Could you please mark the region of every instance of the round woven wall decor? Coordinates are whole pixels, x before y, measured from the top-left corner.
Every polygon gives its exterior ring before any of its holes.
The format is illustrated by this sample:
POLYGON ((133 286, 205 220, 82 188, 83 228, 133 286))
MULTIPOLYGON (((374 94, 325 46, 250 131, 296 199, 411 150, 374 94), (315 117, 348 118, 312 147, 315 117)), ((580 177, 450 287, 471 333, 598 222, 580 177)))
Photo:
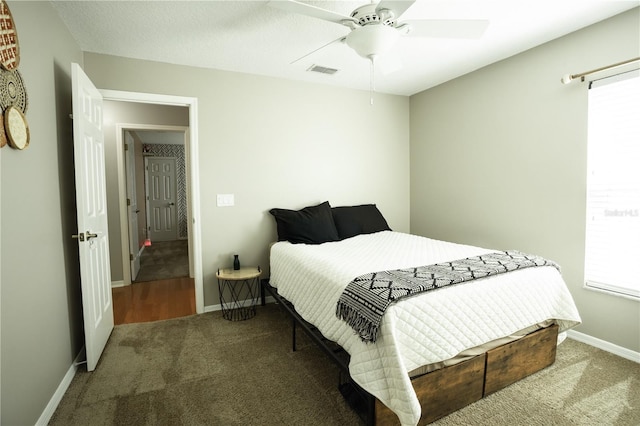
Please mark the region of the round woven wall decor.
POLYGON ((19 109, 22 113, 26 113, 28 105, 28 100, 25 86, 24 85, 22 77, 18 70, 13 70, 9 71, 0 69, 0 108, 4 111, 10 106, 14 106, 19 109))
POLYGON ((4 117, 2 113, 0 113, 0 123, 3 125, 0 125, 0 148, 4 147, 7 143, 7 137, 6 132, 4 126, 4 117))
POLYGON ((14 107, 9 107, 4 113, 4 125, 8 140, 10 146, 15 149, 24 149, 29 145, 30 139, 30 131, 25 117, 20 110, 14 107))
POLYGON ((18 38, 13 19, 8 6, 4 0, 0 0, 0 64, 4 69, 9 70, 15 69, 19 66, 20 58, 18 38))

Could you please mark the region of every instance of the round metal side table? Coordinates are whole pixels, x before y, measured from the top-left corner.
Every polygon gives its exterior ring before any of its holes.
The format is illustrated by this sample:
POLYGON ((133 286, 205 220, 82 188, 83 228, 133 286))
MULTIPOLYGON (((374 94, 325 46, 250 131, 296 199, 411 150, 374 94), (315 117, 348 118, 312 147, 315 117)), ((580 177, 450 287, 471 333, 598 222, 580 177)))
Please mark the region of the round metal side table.
POLYGON ((223 318, 232 321, 240 321, 249 319, 255 316, 257 303, 259 292, 259 278, 262 270, 258 267, 243 267, 238 270, 230 269, 218 269, 216 276, 218 281, 218 285, 223 318))

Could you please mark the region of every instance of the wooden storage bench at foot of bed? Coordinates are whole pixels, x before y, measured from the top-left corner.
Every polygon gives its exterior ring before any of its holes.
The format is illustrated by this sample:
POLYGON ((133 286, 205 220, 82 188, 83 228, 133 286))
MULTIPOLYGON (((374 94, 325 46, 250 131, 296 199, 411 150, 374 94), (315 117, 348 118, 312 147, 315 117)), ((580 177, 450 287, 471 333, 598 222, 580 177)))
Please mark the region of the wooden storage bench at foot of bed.
MULTIPOLYGON (((422 409, 422 414, 419 425, 423 425, 433 422, 501 389, 551 365, 555 361, 558 330, 558 325, 553 325, 530 334, 518 340, 501 346, 463 362, 411 379, 422 409)), ((400 423, 396 415, 376 398, 375 407, 375 426, 399 425, 400 423)))

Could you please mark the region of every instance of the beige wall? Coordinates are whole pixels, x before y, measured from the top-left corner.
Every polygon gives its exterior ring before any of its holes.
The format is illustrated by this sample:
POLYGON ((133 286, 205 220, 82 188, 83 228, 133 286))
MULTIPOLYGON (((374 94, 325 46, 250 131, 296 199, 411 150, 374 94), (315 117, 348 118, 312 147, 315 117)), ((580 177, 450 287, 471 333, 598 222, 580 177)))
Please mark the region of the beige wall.
POLYGON ((85 70, 98 88, 193 97, 198 97, 200 194, 205 306, 219 305, 215 275, 217 268, 230 267, 233 253, 239 253, 242 264, 268 267, 268 244, 276 238, 275 223, 267 211, 273 207, 298 208, 328 200, 335 206, 376 202, 394 230, 409 232, 409 98, 378 94, 373 106, 369 105, 369 93, 264 77, 85 53, 85 70), (235 207, 216 207, 216 194, 235 194, 235 207))
POLYGON ((518 249, 539 254, 558 261, 583 318, 583 324, 575 330, 635 351, 640 351, 640 305, 636 302, 583 289, 586 175, 587 85, 576 82, 565 87, 559 81, 563 74, 580 72, 640 56, 640 8, 625 13, 411 97, 411 231, 421 235, 499 249, 518 249))
POLYGON ((25 151, 17 151, 6 146, 0 150, 1 180, 1 424, 6 425, 33 425, 41 415, 83 344, 78 255, 77 243, 70 236, 77 232, 76 223, 71 111, 71 61, 82 63, 82 53, 48 2, 13 2, 9 4, 18 33, 21 57, 19 68, 26 86, 29 101, 26 116, 30 128, 31 142, 25 151))
POLYGON ((122 242, 121 238, 120 203, 118 183, 116 132, 116 125, 151 125, 183 126, 189 127, 189 109, 184 107, 144 104, 129 102, 104 101, 104 127, 108 217, 110 254, 111 262, 111 275, 112 281, 121 281, 123 277, 122 242))

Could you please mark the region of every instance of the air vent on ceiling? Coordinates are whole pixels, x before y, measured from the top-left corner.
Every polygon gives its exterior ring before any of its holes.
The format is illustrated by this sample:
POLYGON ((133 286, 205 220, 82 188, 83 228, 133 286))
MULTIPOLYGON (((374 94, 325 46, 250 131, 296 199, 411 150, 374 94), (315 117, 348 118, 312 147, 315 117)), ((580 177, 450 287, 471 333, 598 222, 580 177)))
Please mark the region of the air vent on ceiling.
POLYGON ((331 75, 335 74, 338 70, 333 68, 325 67, 317 65, 312 65, 311 67, 306 70, 309 71, 321 73, 331 75))

